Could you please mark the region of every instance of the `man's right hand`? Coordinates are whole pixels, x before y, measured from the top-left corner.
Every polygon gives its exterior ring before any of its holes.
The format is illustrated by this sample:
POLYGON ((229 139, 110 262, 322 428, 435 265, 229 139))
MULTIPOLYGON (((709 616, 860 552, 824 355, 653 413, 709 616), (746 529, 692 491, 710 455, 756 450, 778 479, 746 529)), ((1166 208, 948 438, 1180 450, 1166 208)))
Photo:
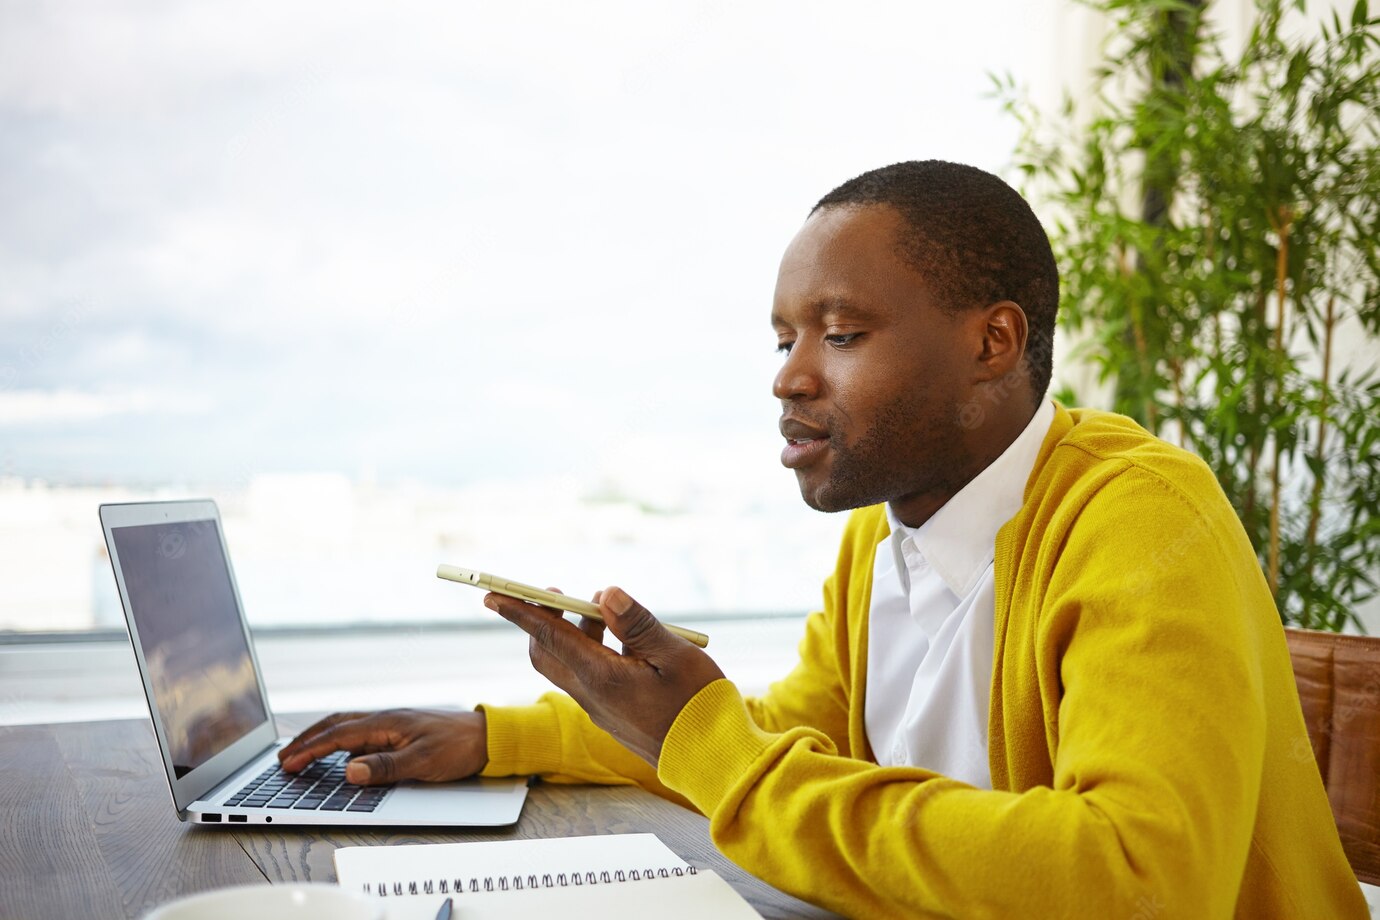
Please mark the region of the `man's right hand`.
POLYGON ((343 749, 356 755, 346 769, 346 781, 360 785, 390 783, 408 779, 440 782, 464 778, 478 773, 487 763, 486 719, 482 712, 452 712, 404 709, 367 713, 335 713, 313 724, 277 753, 281 766, 289 772, 297 772, 316 759, 343 749))

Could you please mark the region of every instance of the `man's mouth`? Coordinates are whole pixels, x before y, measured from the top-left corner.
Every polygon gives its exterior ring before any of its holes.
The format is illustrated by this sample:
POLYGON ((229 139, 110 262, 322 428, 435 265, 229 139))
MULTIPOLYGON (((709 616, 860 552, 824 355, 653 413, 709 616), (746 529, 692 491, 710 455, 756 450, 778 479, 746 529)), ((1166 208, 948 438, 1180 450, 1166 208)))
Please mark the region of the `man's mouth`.
POLYGON ((783 417, 780 422, 779 428, 787 443, 781 454, 781 463, 788 468, 797 469, 806 466, 818 458, 828 446, 829 434, 827 430, 809 424, 795 418, 783 417))
POLYGON ((808 423, 801 419, 791 416, 783 416, 779 422, 780 433, 789 441, 803 441, 823 439, 827 439, 829 435, 828 429, 808 423))

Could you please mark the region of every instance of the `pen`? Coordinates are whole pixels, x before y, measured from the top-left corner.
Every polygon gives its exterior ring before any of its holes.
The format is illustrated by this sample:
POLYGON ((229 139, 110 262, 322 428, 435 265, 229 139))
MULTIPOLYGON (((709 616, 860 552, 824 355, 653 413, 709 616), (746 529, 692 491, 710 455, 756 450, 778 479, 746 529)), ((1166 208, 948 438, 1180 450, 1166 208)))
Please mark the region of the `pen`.
POLYGON ((440 907, 436 915, 435 920, 450 920, 452 913, 453 902, 452 898, 447 897, 440 907))
MULTIPOLYGON (((560 609, 603 622, 603 618, 598 606, 590 602, 540 589, 536 587, 485 573, 443 564, 437 567, 437 577, 443 579, 476 587, 536 604, 560 609)), ((708 645, 708 635, 669 624, 663 624, 668 631, 702 648, 708 645)))

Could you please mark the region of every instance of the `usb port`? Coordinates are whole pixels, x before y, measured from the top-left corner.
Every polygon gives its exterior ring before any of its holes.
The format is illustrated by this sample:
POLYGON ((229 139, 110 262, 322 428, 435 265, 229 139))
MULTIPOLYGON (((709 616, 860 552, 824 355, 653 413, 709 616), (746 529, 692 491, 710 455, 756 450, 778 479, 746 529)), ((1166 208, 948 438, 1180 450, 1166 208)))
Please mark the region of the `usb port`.
POLYGON ((220 823, 222 816, 218 813, 203 813, 201 817, 202 823, 220 823))
POLYGON ((232 814, 227 817, 230 823, 247 823, 247 816, 240 814, 232 814))

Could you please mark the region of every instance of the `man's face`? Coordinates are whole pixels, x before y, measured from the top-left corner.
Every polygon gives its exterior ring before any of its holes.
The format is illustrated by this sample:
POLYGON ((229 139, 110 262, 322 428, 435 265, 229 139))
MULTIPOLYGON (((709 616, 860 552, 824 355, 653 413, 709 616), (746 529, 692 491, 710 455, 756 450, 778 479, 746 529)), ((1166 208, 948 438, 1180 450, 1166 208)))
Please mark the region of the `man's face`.
POLYGON ((926 518, 970 478, 971 456, 965 444, 957 409, 971 394, 972 366, 963 313, 950 317, 933 302, 923 277, 895 254, 903 218, 888 206, 826 208, 812 215, 787 249, 778 274, 772 320, 785 359, 772 390, 782 403, 781 433, 787 440, 781 463, 796 472, 804 501, 817 510, 836 511, 889 501, 903 521, 926 518))

